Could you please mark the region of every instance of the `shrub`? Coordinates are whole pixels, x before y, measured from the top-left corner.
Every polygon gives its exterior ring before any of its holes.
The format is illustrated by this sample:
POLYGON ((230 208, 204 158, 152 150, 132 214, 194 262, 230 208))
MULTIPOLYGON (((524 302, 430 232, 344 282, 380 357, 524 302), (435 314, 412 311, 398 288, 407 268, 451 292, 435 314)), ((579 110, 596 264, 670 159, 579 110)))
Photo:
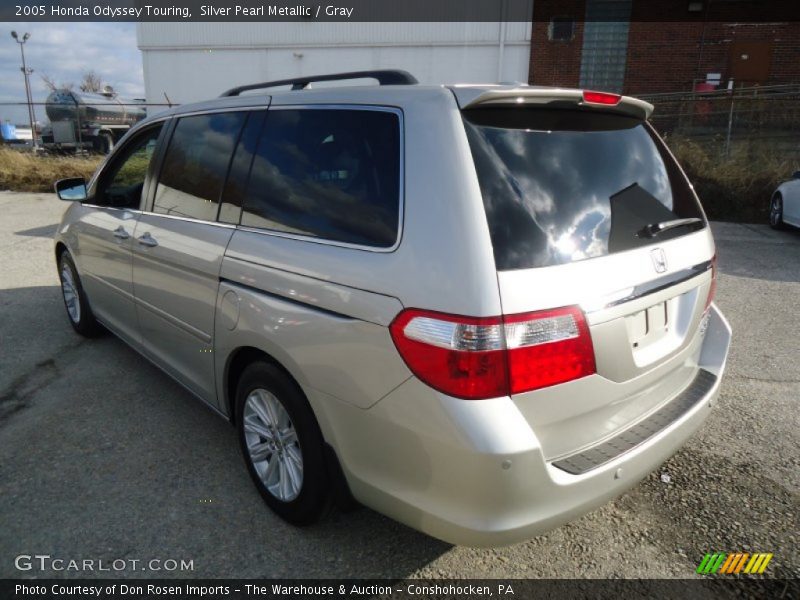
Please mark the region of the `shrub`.
POLYGON ((790 157, 787 153, 763 141, 741 141, 732 145, 730 155, 725 157, 723 140, 715 139, 704 143, 674 134, 666 139, 668 145, 686 172, 703 204, 709 219, 725 221, 767 223, 769 202, 772 194, 778 185, 789 178, 798 167, 798 160, 790 157))

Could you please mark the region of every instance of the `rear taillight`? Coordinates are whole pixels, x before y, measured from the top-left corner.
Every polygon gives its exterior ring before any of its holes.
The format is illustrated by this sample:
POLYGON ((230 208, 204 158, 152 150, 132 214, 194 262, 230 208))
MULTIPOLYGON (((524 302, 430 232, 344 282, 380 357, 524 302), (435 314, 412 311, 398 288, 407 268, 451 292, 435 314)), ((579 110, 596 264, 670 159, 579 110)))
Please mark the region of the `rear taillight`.
POLYGON ((413 373, 421 380, 436 389, 453 396, 470 399, 489 398, 506 394, 508 387, 508 371, 505 359, 502 318, 475 318, 454 316, 441 313, 410 309, 400 313, 390 325, 391 335, 401 355, 413 373))
POLYGON ((717 284, 717 257, 715 253, 711 261, 711 265, 712 277, 708 295, 705 306, 706 312, 713 301, 716 294, 717 284))
POLYGON ((505 330, 508 353, 510 388, 512 395, 569 381, 592 374, 596 371, 592 340, 582 311, 577 306, 505 317, 505 330))
POLYGON ((582 95, 585 103, 608 105, 615 105, 619 103, 621 99, 621 95, 606 92, 588 91, 584 91, 582 95))
POLYGON ((577 379, 595 373, 594 352, 588 327, 582 312, 577 306, 552 310, 499 317, 481 318, 466 317, 408 308, 400 313, 390 326, 391 335, 401 355, 413 373, 426 384, 451 396, 468 399, 481 399, 520 393, 577 379))

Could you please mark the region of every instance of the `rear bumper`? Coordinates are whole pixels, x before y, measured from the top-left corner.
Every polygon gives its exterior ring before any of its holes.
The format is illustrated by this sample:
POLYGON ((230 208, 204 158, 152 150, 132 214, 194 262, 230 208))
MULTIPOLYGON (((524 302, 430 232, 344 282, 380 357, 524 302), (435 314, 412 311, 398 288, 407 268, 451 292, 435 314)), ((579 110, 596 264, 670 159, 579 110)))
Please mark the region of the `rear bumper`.
POLYGON ((568 472, 547 459, 535 434, 510 397, 479 401, 462 401, 439 394, 412 377, 369 410, 357 409, 331 399, 312 398, 318 413, 322 410, 326 437, 334 444, 354 496, 361 502, 415 528, 452 543, 475 546, 500 546, 528 539, 575 518, 613 499, 645 477, 679 449, 707 417, 718 392, 731 338, 730 327, 718 309, 712 305, 697 367, 706 384, 687 401, 688 387, 666 405, 682 401, 681 411, 673 410, 669 419, 661 419, 651 433, 613 456, 606 457, 596 465, 568 472))

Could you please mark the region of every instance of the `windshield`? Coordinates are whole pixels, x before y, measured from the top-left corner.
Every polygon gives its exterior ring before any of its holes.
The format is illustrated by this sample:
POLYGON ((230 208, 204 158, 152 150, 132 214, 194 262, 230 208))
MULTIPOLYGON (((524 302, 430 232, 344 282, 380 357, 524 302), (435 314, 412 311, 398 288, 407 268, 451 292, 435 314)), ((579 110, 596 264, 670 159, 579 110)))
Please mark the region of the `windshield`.
POLYGON ((639 119, 595 111, 530 108, 483 108, 464 111, 465 125, 479 180, 493 245, 497 270, 506 270, 550 266, 611 254, 687 234, 704 226, 704 220, 665 230, 655 238, 644 234, 647 225, 685 218, 704 218, 687 181, 650 127, 639 119))

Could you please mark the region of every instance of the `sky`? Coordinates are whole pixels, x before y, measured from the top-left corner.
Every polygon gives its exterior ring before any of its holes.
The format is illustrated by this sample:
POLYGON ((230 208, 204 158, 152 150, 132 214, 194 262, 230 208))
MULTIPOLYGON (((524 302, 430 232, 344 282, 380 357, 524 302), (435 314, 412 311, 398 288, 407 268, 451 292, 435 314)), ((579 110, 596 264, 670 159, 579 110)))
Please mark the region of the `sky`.
MULTIPOLYGON (((35 70, 30 79, 34 100, 43 102, 49 92, 41 78, 44 73, 59 83, 79 83, 84 72, 94 70, 123 97, 130 98, 144 98, 144 89, 141 53, 136 46, 136 23, 20 23, 0 22, 0 120, 20 124, 28 124, 28 115, 26 106, 12 107, 3 102, 25 102, 25 91, 19 46, 10 35, 13 29, 21 36, 28 31, 31 35, 25 46, 26 65, 35 70)), ((36 106, 36 117, 41 123, 46 120, 43 106, 36 106)))

